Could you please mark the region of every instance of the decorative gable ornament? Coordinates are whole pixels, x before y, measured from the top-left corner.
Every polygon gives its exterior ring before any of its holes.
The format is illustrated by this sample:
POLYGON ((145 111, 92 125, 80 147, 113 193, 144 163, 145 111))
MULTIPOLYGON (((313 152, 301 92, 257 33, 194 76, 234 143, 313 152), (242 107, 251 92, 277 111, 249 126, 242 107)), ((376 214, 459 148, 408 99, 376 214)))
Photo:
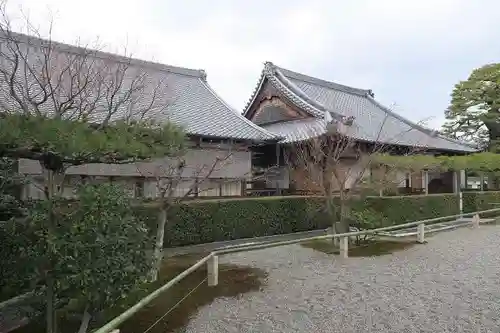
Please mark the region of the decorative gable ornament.
POLYGON ((347 126, 352 126, 355 118, 354 116, 350 116, 346 117, 344 115, 342 118, 342 123, 347 126))
POLYGON ((334 135, 338 133, 339 131, 338 125, 339 125, 338 121, 334 120, 332 120, 326 124, 326 134, 329 135, 334 135))
POLYGON ((325 111, 324 117, 325 121, 327 124, 333 121, 333 119, 329 111, 325 111))

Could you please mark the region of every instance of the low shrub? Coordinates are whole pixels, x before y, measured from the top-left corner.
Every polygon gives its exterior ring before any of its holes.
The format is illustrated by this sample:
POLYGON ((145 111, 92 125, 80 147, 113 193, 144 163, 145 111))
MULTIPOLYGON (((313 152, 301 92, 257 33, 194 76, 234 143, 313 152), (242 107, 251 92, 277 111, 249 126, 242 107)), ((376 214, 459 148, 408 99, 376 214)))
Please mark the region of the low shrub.
MULTIPOLYGON (((323 200, 319 197, 268 197, 264 198, 250 198, 230 200, 215 200, 184 203, 170 209, 169 220, 166 227, 164 244, 166 248, 204 243, 282 234, 304 231, 323 229, 331 226, 331 222, 325 216, 321 209, 323 200)), ((368 197, 353 205, 353 211, 373 210, 385 217, 384 222, 391 225, 442 216, 458 214, 458 199, 456 195, 447 194, 443 195, 388 197, 368 197)), ((154 233, 156 227, 156 220, 157 208, 151 204, 136 207, 136 215, 144 220, 154 233)))
POLYGON ((463 193, 463 209, 465 213, 487 210, 496 208, 500 208, 500 191, 486 191, 484 192, 467 192, 463 193))
POLYGON ((458 214, 459 208, 458 197, 453 194, 442 194, 438 195, 419 195, 392 197, 369 197, 355 206, 354 210, 368 209, 373 209, 387 218, 388 224, 393 225, 443 216, 458 214))

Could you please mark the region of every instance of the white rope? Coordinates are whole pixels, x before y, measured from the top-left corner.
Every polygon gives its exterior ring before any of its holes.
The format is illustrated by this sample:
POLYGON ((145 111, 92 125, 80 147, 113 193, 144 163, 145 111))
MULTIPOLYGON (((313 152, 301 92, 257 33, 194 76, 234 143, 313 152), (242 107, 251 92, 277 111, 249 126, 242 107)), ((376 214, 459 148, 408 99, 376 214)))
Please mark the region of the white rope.
POLYGON ((146 333, 148 332, 156 325, 162 320, 176 308, 179 306, 182 301, 183 301, 189 296, 207 280, 207 277, 205 277, 201 282, 188 293, 181 299, 172 307, 156 321, 148 328, 142 333, 146 333))

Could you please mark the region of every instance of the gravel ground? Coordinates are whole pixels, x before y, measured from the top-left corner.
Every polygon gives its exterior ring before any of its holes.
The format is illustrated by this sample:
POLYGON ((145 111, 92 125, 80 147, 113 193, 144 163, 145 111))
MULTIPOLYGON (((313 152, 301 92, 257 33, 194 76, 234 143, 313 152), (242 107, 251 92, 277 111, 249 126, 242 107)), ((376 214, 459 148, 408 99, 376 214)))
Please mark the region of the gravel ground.
POLYGON ((219 298, 198 312, 184 330, 189 333, 224 332, 431 332, 500 332, 500 226, 484 226, 478 229, 464 228, 439 234, 428 239, 429 244, 419 245, 386 256, 342 259, 338 256, 332 256, 296 245, 231 255, 220 260, 222 262, 259 267, 269 272, 269 278, 262 291, 245 294, 238 298, 219 298))

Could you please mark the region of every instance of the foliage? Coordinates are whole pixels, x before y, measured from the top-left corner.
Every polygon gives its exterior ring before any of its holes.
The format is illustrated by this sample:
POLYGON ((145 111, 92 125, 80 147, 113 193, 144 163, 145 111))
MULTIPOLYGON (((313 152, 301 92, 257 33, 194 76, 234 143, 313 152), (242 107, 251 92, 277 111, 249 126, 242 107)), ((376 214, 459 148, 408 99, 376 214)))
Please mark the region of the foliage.
MULTIPOLYGON (((170 215, 171 219, 165 227, 164 247, 171 247, 253 237, 266 236, 324 228, 328 227, 328 223, 320 220, 318 209, 320 206, 318 198, 299 198, 273 197, 273 198, 202 202, 181 204, 171 207, 170 215)), ((136 207, 136 213, 139 218, 145 221, 152 231, 156 230, 157 214, 158 206, 136 207)))
POLYGON ((1 272, 9 277, 6 285, 18 291, 45 285, 49 269, 56 282, 55 292, 59 308, 68 305, 71 311, 82 310, 87 306, 90 313, 100 311, 117 301, 142 282, 150 267, 151 259, 150 252, 152 244, 147 229, 141 221, 135 218, 126 195, 120 187, 109 184, 102 185, 87 185, 80 188, 78 192, 80 200, 76 203, 57 198, 36 202, 30 210, 29 218, 12 220, 3 224, 0 230, 2 252, 1 265, 7 269, 1 272), (47 222, 51 213, 54 222, 52 226, 47 222), (14 284, 17 276, 20 282, 14 284))
POLYGON ((32 258, 28 251, 28 247, 23 246, 22 244, 30 244, 31 240, 30 238, 31 234, 28 227, 23 219, 20 219, 26 212, 22 202, 18 199, 19 186, 22 182, 22 178, 16 175, 15 170, 15 161, 5 158, 0 158, 0 254, 0 267, 2 267, 0 275, 0 294, 2 298, 12 297, 17 295, 20 290, 24 291, 29 288, 29 282, 32 281, 33 273, 29 268, 34 266, 27 263, 27 258, 32 258), (15 246, 18 242, 22 245, 19 247, 15 246))
POLYGON ((170 103, 164 82, 134 64, 127 56, 104 59, 96 50, 79 48, 77 52, 69 51, 67 46, 51 41, 50 34, 45 41, 35 27, 26 19, 27 30, 32 36, 13 34, 6 5, 3 1, 0 5, 0 32, 2 39, 0 75, 3 79, 2 111, 0 115, 0 157, 23 158, 39 161, 43 168, 44 183, 47 200, 35 203, 26 220, 12 220, 2 227, 2 237, 18 235, 19 240, 12 239, 12 254, 28 256, 25 267, 20 267, 22 260, 12 268, 33 271, 39 276, 31 280, 46 283, 46 305, 47 333, 56 332, 55 320, 54 291, 57 298, 77 299, 86 310, 80 331, 86 330, 89 311, 98 311, 119 298, 141 280, 150 262, 147 258, 145 249, 151 240, 143 226, 132 218, 124 193, 112 187, 83 187, 80 191, 81 201, 75 209, 63 208, 63 202, 55 194, 57 187, 55 179, 62 175, 68 166, 95 163, 127 163, 159 157, 176 156, 182 153, 184 141, 183 129, 168 123, 157 124, 153 121, 170 103), (21 234, 24 226, 27 234, 21 234))
MULTIPOLYGON (((236 239, 274 235, 327 228, 332 224, 324 210, 324 199, 320 197, 272 197, 268 198, 259 198, 202 202, 181 204, 172 208, 172 219, 165 229, 164 248, 236 239)), ((423 219, 454 214, 458 214, 458 200, 456 195, 442 195, 387 197, 367 197, 362 200, 354 202, 351 210, 351 214, 368 210, 373 211, 385 217, 384 224, 398 224, 423 219)), ((158 208, 150 205, 136 208, 137 217, 145 221, 152 231, 156 230, 156 216, 158 208)), ((335 198, 337 207, 340 199, 335 198)))
POLYGON ((12 217, 19 217, 25 214, 22 203, 19 199, 21 186, 23 183, 24 179, 16 173, 16 161, 6 158, 0 158, 0 221, 4 221, 8 220, 12 217))
MULTIPOLYGON (((486 192, 463 192, 463 208, 465 213, 471 212, 500 208, 500 192, 496 191, 490 191, 486 192)), ((498 215, 498 213, 495 214, 498 215)))
MULTIPOLYGON (((55 233, 45 241, 53 247, 53 253, 56 257, 54 270, 56 279, 59 283, 61 293, 84 304, 89 306, 90 312, 99 311, 112 304, 137 286, 145 276, 150 267, 150 257, 146 250, 151 249, 151 242, 144 224, 134 218, 124 191, 120 187, 109 184, 103 185, 89 185, 81 187, 78 192, 80 200, 76 208, 69 211, 63 207, 59 207, 57 211, 55 233)), ((47 219, 49 212, 47 201, 42 201, 33 220, 41 224, 47 219)))
POLYGON ((353 211, 369 209, 373 210, 386 217, 388 225, 393 225, 442 216, 453 215, 459 213, 459 205, 457 196, 454 194, 441 194, 437 195, 421 195, 390 197, 368 197, 363 202, 359 202, 353 211))
POLYGON ((352 211, 350 214, 350 218, 354 223, 351 224, 361 230, 370 229, 374 229, 389 225, 389 222, 386 216, 382 215, 380 212, 376 211, 373 208, 363 209, 352 211))
POLYGON ((451 103, 445 113, 447 121, 444 127, 445 132, 449 135, 455 138, 478 143, 486 148, 489 144, 492 149, 498 143, 496 142, 500 137, 500 121, 499 117, 500 101, 500 64, 494 63, 473 70, 467 80, 458 82, 455 86, 451 96, 451 103))
POLYGON ((45 252, 39 237, 40 228, 32 223, 29 219, 17 219, 13 218, 9 220, 0 222, 0 249, 1 253, 0 260, 1 271, 0 276, 0 295, 4 299, 13 297, 29 291, 40 291, 40 282, 41 278, 39 270, 41 266, 40 258, 45 252))
POLYGON ((0 117, 0 156, 24 157, 41 160, 43 154, 50 152, 67 164, 74 165, 96 162, 119 162, 123 160, 146 159, 153 157, 162 157, 173 154, 181 150, 184 140, 183 133, 181 129, 169 123, 161 126, 153 123, 137 122, 132 124, 124 122, 116 122, 102 129, 97 129, 91 123, 32 115, 28 116, 18 114, 8 114, 0 117))
POLYGON ((376 163, 398 169, 414 171, 429 170, 443 171, 456 170, 456 171, 463 170, 478 171, 483 172, 496 171, 500 171, 500 154, 497 154, 489 152, 481 152, 483 153, 478 153, 460 156, 448 156, 414 155, 400 156, 384 154, 378 154, 374 159, 376 163))

